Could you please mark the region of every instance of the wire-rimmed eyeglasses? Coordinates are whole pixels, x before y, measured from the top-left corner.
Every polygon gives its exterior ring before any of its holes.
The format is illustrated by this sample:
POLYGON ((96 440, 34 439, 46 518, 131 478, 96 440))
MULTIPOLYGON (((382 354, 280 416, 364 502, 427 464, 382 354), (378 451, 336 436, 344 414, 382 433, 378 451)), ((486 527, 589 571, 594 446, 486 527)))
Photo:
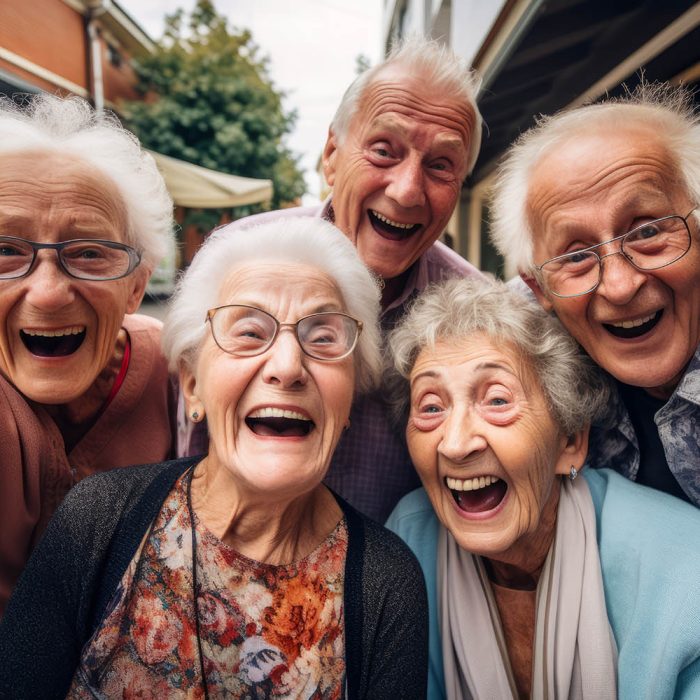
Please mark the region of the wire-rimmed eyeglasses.
POLYGON ((541 276, 548 290, 556 296, 563 298, 578 297, 592 292, 599 286, 602 276, 602 260, 612 255, 620 254, 638 270, 647 271, 661 269, 681 259, 691 247, 692 239, 687 220, 697 207, 695 207, 684 217, 677 215, 668 216, 647 222, 619 236, 595 245, 558 256, 546 261, 533 269, 541 276), (620 241, 620 249, 603 255, 597 253, 598 248, 620 241))
POLYGON ((226 305, 211 309, 207 313, 206 319, 210 324, 214 340, 221 350, 236 356, 253 356, 261 354, 271 347, 282 328, 292 329, 303 352, 314 359, 325 361, 338 361, 351 354, 355 347, 362 329, 362 322, 346 314, 339 312, 324 312, 311 314, 301 318, 295 323, 281 323, 272 315, 256 307, 244 305, 226 305))
POLYGON ((51 249, 56 251, 60 268, 69 276, 80 280, 99 281, 117 280, 128 275, 141 263, 141 253, 127 245, 113 241, 94 239, 75 239, 57 243, 41 243, 16 237, 0 236, 0 280, 21 278, 30 274, 34 267, 38 250, 51 249))

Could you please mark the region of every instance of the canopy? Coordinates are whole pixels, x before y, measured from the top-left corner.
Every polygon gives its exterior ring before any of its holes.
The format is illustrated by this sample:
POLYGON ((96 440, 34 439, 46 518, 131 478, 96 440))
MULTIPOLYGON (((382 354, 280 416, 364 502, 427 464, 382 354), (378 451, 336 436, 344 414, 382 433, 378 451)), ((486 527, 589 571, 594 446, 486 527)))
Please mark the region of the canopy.
POLYGON ((267 179, 257 179, 232 175, 212 170, 161 154, 150 151, 166 183, 167 188, 176 205, 191 208, 226 208, 264 202, 272 197, 273 192, 272 181, 267 179))

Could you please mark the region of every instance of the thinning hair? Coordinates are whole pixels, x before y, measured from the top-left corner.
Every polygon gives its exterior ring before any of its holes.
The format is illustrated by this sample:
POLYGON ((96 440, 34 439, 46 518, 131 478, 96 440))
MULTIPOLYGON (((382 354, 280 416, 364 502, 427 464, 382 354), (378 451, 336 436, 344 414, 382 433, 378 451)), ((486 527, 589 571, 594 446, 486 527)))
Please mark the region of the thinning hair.
POLYGON ((389 336, 388 345, 393 363, 393 375, 388 381, 395 418, 405 425, 410 399, 409 376, 419 354, 425 349, 432 351, 438 342, 458 344, 477 333, 483 333, 495 344, 509 343, 516 350, 533 373, 542 390, 552 417, 565 435, 571 435, 585 427, 604 411, 609 394, 607 380, 555 317, 548 314, 536 303, 496 280, 474 280, 465 278, 448 281, 431 287, 416 300, 400 324, 389 336))
POLYGON ((508 274, 531 273, 534 265, 533 252, 533 229, 527 202, 531 175, 538 164, 558 147, 585 134, 598 132, 606 127, 620 133, 640 126, 651 127, 666 150, 673 166, 678 170, 680 187, 684 187, 693 202, 700 202, 700 116, 694 106, 692 95, 687 89, 664 83, 642 83, 633 91, 619 97, 561 112, 555 115, 539 117, 535 126, 523 134, 509 149, 500 165, 491 200, 492 221, 491 236, 494 245, 505 259, 508 274))
POLYGON ((378 323, 380 296, 379 285, 370 271, 364 266, 351 242, 333 225, 319 218, 305 217, 281 217, 264 223, 246 228, 230 230, 230 226, 223 227, 212 233, 195 256, 191 265, 179 281, 164 322, 162 341, 164 352, 172 371, 176 371, 182 363, 192 368, 206 331, 206 312, 220 303, 219 295, 224 284, 238 268, 257 263, 301 264, 313 267, 326 274, 337 286, 348 314, 362 322, 363 326, 354 354, 356 371, 356 389, 362 393, 376 386, 381 370, 380 332, 378 323))
POLYGON ((382 73, 390 67, 401 66, 408 74, 424 76, 435 91, 450 97, 461 99, 474 117, 474 131, 470 134, 467 173, 471 172, 476 162, 481 145, 482 125, 482 118, 476 103, 476 98, 480 85, 480 78, 467 62, 449 47, 436 41, 417 36, 410 36, 396 44, 383 62, 362 72, 348 88, 344 94, 331 123, 331 128, 338 142, 342 143, 369 87, 380 78, 382 73))
POLYGON ((173 250, 173 203, 152 156, 142 149, 137 138, 122 126, 116 116, 111 113, 98 114, 86 101, 78 97, 62 98, 46 94, 39 94, 19 103, 5 97, 0 98, 0 161, 6 155, 33 151, 62 154, 76 158, 94 167, 115 185, 123 201, 127 222, 127 229, 124 233, 124 241, 141 251, 145 262, 151 269, 166 255, 173 250))

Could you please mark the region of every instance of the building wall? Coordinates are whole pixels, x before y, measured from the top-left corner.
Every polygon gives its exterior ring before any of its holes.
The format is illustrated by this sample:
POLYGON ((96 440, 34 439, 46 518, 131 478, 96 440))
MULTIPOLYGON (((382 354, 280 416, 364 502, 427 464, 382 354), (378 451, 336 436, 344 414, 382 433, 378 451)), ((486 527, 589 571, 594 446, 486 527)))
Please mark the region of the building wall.
POLYGON ((3 70, 11 74, 15 73, 23 79, 47 90, 56 91, 57 85, 44 77, 35 75, 31 69, 17 63, 15 56, 52 72, 61 78, 83 89, 87 89, 86 50, 83 16, 60 0, 1 0, 0 5, 0 58, 3 70))
MULTIPOLYGON (((91 98, 93 90, 90 68, 90 55, 86 30, 86 17, 81 10, 81 3, 77 0, 69 3, 62 0, 0 0, 0 71, 5 75, 44 91, 65 95, 72 93, 91 98)), ((102 25, 100 16, 95 19, 99 34, 99 53, 101 59, 104 97, 109 107, 121 99, 139 99, 134 89, 136 78, 128 50, 102 25)))

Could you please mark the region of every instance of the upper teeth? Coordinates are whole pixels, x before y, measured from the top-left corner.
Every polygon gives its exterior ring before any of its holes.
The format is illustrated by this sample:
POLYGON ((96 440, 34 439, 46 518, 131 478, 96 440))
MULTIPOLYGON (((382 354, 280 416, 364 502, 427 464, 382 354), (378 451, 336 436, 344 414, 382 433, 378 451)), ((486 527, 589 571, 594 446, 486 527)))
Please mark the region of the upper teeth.
POLYGON ((306 416, 296 411, 271 407, 267 407, 263 408, 257 409, 248 416, 251 418, 261 418, 274 417, 285 418, 309 421, 310 419, 306 416))
POLYGON ((481 476, 468 479, 458 479, 447 477, 446 482, 449 489, 460 491, 468 491, 480 489, 499 481, 498 477, 490 476, 481 476))
POLYGON ((413 228, 414 224, 410 224, 402 223, 392 220, 376 211, 372 209, 372 213, 380 220, 394 227, 404 229, 408 229, 413 228))
POLYGON ((633 320, 619 322, 610 324, 615 327, 619 327, 627 329, 637 327, 642 325, 648 322, 653 319, 657 315, 654 313, 648 316, 633 320))
POLYGON ((76 335, 81 333, 85 330, 85 326, 73 326, 71 327, 55 330, 22 329, 24 333, 30 336, 59 337, 69 335, 76 335))

